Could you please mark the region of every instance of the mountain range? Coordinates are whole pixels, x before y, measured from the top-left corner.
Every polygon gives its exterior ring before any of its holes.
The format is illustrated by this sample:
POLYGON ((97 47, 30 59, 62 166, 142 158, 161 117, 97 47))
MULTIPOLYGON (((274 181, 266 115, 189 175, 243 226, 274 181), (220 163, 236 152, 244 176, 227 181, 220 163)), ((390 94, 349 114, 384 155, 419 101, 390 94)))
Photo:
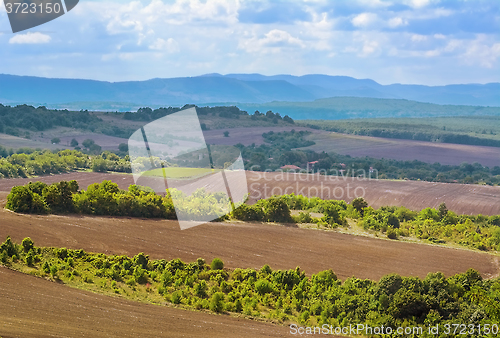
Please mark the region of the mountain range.
POLYGON ((388 99, 402 99, 418 101, 427 103, 500 107, 500 83, 478 84, 461 84, 441 86, 434 86, 399 84, 383 85, 369 79, 357 79, 345 76, 313 75, 296 76, 288 75, 267 76, 258 74, 208 74, 195 77, 159 78, 143 81, 112 82, 76 79, 62 79, 0 74, 0 104, 17 104, 24 103, 59 108, 66 106, 84 109, 118 107, 120 111, 142 106, 176 106, 188 103, 197 104, 260 104, 273 101, 310 102, 320 99, 336 97, 354 97, 388 99))

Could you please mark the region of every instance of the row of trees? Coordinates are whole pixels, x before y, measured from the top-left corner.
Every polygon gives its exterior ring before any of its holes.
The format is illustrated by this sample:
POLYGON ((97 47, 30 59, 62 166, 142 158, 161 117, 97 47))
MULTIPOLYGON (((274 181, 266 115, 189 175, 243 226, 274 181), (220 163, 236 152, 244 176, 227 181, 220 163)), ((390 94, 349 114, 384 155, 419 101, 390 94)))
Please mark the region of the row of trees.
POLYGON ((103 172, 110 171, 130 173, 131 167, 128 156, 122 158, 115 154, 108 151, 103 152, 99 155, 89 155, 76 150, 64 150, 56 152, 52 152, 48 150, 42 151, 36 151, 28 149, 22 149, 16 153, 9 152, 5 153, 1 150, 6 148, 0 147, 0 178, 13 178, 35 176, 65 173, 79 169, 91 169, 95 172, 103 172), (4 155, 8 156, 2 157, 4 155))
MULTIPOLYGON (((249 116, 248 112, 241 110, 235 106, 231 106, 199 107, 195 105, 186 104, 182 107, 173 107, 153 109, 146 107, 138 109, 136 113, 128 112, 124 114, 123 118, 127 120, 144 121, 152 121, 178 112, 185 109, 196 108, 197 114, 201 116, 215 116, 232 119, 238 119, 242 116, 249 116)), ((283 117, 278 113, 273 113, 271 110, 264 114, 257 111, 252 115, 250 115, 253 120, 260 119, 265 119, 270 120, 276 123, 280 120, 293 124, 294 120, 287 115, 283 117)))
MULTIPOLYGON (((483 337, 496 337, 499 331, 500 309, 498 305, 500 284, 500 279, 484 280, 478 272, 472 269, 447 278, 441 273, 430 273, 423 279, 416 277, 403 277, 397 274, 389 274, 376 281, 351 277, 341 282, 332 270, 327 270, 308 276, 299 268, 288 270, 273 270, 268 264, 259 269, 226 269, 221 259, 214 259, 209 267, 201 258, 189 264, 178 259, 170 260, 151 260, 147 255, 140 253, 134 257, 93 254, 78 250, 36 247, 31 239, 25 238, 21 244, 13 243, 9 237, 0 247, 0 263, 22 271, 29 269, 30 273, 59 280, 70 285, 82 286, 97 284, 104 293, 108 290, 126 297, 143 297, 156 301, 163 300, 189 308, 204 309, 220 313, 241 313, 245 315, 275 321, 311 326, 355 327, 359 324, 372 327, 391 328, 394 332, 398 327, 409 328, 422 328, 413 337, 453 337, 454 324, 466 324, 462 337, 479 337, 478 329, 480 324, 483 337), (438 334, 430 333, 428 327, 438 325, 440 329, 438 334), (447 324, 450 331, 446 332, 447 324)), ((364 332, 360 334, 372 337, 379 335, 364 332)))

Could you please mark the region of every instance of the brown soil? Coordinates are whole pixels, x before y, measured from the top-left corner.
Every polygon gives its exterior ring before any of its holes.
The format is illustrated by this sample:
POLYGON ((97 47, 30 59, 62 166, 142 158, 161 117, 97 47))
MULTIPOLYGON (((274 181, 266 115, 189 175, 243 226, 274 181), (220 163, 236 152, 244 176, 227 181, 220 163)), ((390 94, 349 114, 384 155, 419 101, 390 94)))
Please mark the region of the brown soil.
MULTIPOLYGON (((143 251, 155 259, 169 259, 180 258, 188 263, 201 257, 209 261, 218 256, 231 268, 259 268, 268 263, 273 269, 292 269, 299 266, 309 274, 331 268, 342 279, 352 276, 377 280, 383 275, 394 272, 403 275, 424 277, 430 272, 440 271, 448 275, 463 272, 470 268, 475 268, 485 277, 490 277, 497 273, 494 256, 485 253, 412 243, 408 243, 356 236, 329 231, 320 231, 268 224, 250 223, 210 223, 182 231, 175 221, 103 217, 50 215, 46 216, 16 214, 3 208, 0 212, 0 240, 9 235, 18 243, 25 237, 31 237, 38 246, 65 247, 109 254, 125 254, 131 256, 143 251)), ((5 193, 0 198, 5 202, 5 193)))
MULTIPOLYGON (((414 210, 420 210, 427 207, 438 207, 441 203, 445 202, 448 208, 460 214, 476 214, 493 215, 500 214, 500 187, 458 184, 437 183, 418 181, 362 180, 355 178, 342 178, 331 176, 324 176, 301 174, 290 174, 247 172, 248 188, 251 203, 274 194, 291 193, 350 201, 355 197, 364 196, 370 206, 376 208, 387 205, 404 206, 414 210)), ((66 174, 27 179, 6 179, 0 180, 0 191, 9 191, 14 185, 21 185, 38 180, 49 183, 75 179, 79 182, 80 188, 85 189, 91 184, 105 180, 110 180, 116 183, 123 189, 134 183, 133 176, 124 174, 98 173, 71 173, 66 174)), ((220 191, 221 187, 215 186, 206 186, 214 191, 220 191)), ((142 182, 143 186, 149 179, 154 186, 155 178, 149 178, 142 182)))
POLYGON ((471 163, 478 162, 485 166, 491 167, 500 165, 500 148, 496 147, 477 146, 443 143, 436 143, 420 141, 382 138, 335 133, 316 133, 308 137, 317 143, 315 145, 305 148, 318 152, 332 152, 355 157, 363 157, 367 156, 375 158, 380 158, 410 161, 417 160, 429 163, 433 163, 437 162, 443 165, 459 165, 464 162, 471 163))
MULTIPOLYGON (((342 279, 352 276, 377 280, 383 275, 394 272, 406 276, 424 277, 430 272, 442 271, 447 276, 475 268, 487 279, 498 274, 498 257, 484 253, 420 244, 386 240, 315 230, 269 224, 245 223, 210 223, 182 231, 174 221, 102 217, 49 215, 45 216, 16 214, 4 209, 7 193, 0 194, 0 240, 9 235, 18 243, 25 237, 31 237, 38 246, 64 247, 102 253, 134 255, 142 251, 154 259, 167 259, 180 258, 188 263, 201 256, 208 261, 219 256, 229 268, 260 267, 267 263, 274 269, 293 269, 298 265, 309 274, 330 268, 342 279)), ((277 337, 290 335, 287 328, 240 319, 132 302, 73 289, 47 281, 0 268, 0 337, 92 336, 140 337, 181 337, 277 337)), ((433 200, 427 195, 434 189, 423 182, 372 182, 365 182, 372 196, 403 196, 416 194, 420 196, 413 203, 433 200), (396 194, 382 190, 386 184, 393 188, 399 187, 396 194)), ((132 181, 131 175, 74 173, 43 178, 47 183, 78 178, 82 187, 106 179, 112 179, 125 189, 132 181)), ((460 194, 468 194, 469 199, 487 194, 478 186, 444 185, 451 197, 461 198, 460 194)), ((291 184, 257 177, 255 173, 249 173, 250 183, 291 184)), ((23 184, 28 180, 0 180, 0 191, 15 184, 23 184)), ((498 188, 493 201, 490 193, 477 207, 488 204, 498 205, 498 188)))
POLYGON ((59 284, 13 271, 0 267, 0 336, 4 338, 25 337, 183 337, 283 337, 288 335, 289 329, 284 326, 275 325, 222 315, 216 315, 130 301, 117 297, 105 296, 67 287, 59 284))

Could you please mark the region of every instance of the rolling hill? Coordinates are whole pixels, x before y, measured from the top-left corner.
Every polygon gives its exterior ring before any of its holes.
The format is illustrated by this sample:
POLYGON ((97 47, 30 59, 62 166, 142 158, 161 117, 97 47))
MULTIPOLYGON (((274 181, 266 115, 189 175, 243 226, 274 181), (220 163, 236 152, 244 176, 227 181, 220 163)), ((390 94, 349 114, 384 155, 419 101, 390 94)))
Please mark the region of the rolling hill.
POLYGON ((258 74, 231 74, 227 75, 211 74, 195 77, 168 78, 164 79, 157 78, 144 81, 111 82, 76 79, 60 79, 0 74, 0 104, 23 104, 44 105, 55 108, 114 110, 134 110, 142 106, 149 106, 153 107, 192 104, 262 103, 276 101, 305 102, 334 97, 345 97, 412 100, 438 104, 453 104, 481 106, 500 106, 500 83, 480 84, 463 84, 443 86, 431 86, 398 84, 382 85, 370 79, 359 79, 343 76, 313 75, 296 76, 286 75, 266 76, 258 74))

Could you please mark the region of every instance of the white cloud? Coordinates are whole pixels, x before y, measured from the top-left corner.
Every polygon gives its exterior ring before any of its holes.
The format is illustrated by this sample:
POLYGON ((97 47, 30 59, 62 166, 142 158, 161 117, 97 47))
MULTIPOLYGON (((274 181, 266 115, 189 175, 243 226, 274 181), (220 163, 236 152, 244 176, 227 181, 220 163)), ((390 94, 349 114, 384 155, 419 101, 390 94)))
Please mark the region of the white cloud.
POLYGON ((414 42, 422 42, 427 40, 427 36, 418 34, 414 34, 411 36, 411 40, 414 42))
POLYGON ((408 21, 407 20, 400 17, 393 17, 395 18, 391 18, 388 22, 388 26, 391 28, 395 28, 408 25, 408 21))
POLYGON ((420 8, 428 6, 430 4, 430 0, 411 0, 406 3, 414 8, 420 8))
POLYGON ((280 52, 282 48, 287 47, 298 47, 302 48, 306 46, 301 40, 293 36, 289 33, 283 30, 274 29, 266 33, 264 37, 260 39, 254 37, 240 42, 239 47, 249 52, 274 52, 272 53, 280 52))
POLYGON ((372 13, 366 13, 366 12, 358 15, 354 17, 351 21, 354 26, 359 27, 365 27, 369 26, 375 22, 377 21, 377 15, 372 13))
POLYGON ((12 44, 43 44, 48 43, 51 41, 51 37, 48 35, 39 32, 31 33, 33 32, 29 32, 25 34, 17 34, 11 38, 9 39, 9 43, 12 44))
POLYGON ((149 49, 168 52, 169 53, 175 53, 180 51, 179 45, 176 40, 172 38, 168 38, 167 40, 161 38, 157 38, 150 46, 149 44, 149 49))

